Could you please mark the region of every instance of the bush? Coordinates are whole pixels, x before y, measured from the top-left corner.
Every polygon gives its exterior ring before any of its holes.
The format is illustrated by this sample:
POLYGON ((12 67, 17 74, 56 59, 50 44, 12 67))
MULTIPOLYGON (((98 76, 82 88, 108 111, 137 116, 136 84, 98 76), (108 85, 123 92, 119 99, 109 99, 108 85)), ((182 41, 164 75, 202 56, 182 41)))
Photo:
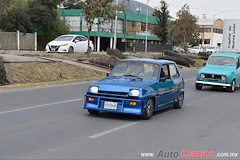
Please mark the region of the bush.
POLYGON ((157 58, 159 59, 169 60, 173 61, 178 64, 181 65, 185 66, 190 67, 190 63, 185 59, 180 57, 166 56, 162 57, 157 58))
POLYGON ((117 57, 121 59, 125 59, 127 57, 124 55, 123 54, 120 50, 116 49, 111 49, 109 48, 106 50, 107 54, 108 55, 117 57))
POLYGON ((208 58, 211 54, 203 52, 201 52, 198 54, 201 59, 205 60, 209 59, 208 58))
POLYGON ((2 60, 2 57, 0 57, 0 85, 2 85, 6 84, 7 80, 6 77, 6 72, 4 66, 4 64, 2 60))
POLYGON ((109 68, 113 68, 117 61, 118 63, 119 59, 113 56, 111 57, 103 57, 91 59, 88 61, 91 63, 101 65, 109 68))
MULTIPOLYGON (((190 65, 193 66, 194 66, 195 62, 191 56, 179 54, 173 51, 169 50, 165 50, 163 51, 166 56, 164 56, 168 58, 172 57, 174 57, 170 59, 175 59, 174 61, 177 63, 177 61, 180 63, 184 63, 181 65, 186 64, 184 65, 189 67, 190 65), (180 59, 179 61, 177 60, 179 59, 180 59)), ((170 60, 169 58, 168 60, 170 60)), ((160 58, 161 60, 161 57, 160 58)))

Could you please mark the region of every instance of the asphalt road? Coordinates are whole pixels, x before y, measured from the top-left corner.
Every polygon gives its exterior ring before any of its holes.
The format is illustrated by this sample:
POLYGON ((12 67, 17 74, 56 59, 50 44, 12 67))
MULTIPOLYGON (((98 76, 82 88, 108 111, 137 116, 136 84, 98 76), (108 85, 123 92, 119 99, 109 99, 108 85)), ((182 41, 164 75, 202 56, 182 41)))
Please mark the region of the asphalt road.
POLYGON ((240 159, 240 155, 234 154, 227 157, 222 153, 240 153, 240 143, 239 139, 240 131, 240 88, 233 93, 226 92, 222 89, 209 87, 204 88, 200 91, 196 91, 194 85, 196 71, 182 71, 186 85, 185 99, 183 108, 178 110, 170 109, 158 112, 149 120, 141 120, 137 116, 102 113, 97 116, 89 115, 87 111, 83 109, 84 99, 84 95, 90 82, 34 88, 20 89, 5 91, 0 91, 0 159, 105 159, 167 159, 163 154, 169 153, 172 159, 179 159, 183 156, 189 155, 186 150, 193 152, 199 151, 203 153, 214 152, 215 158, 210 159, 240 159), (220 154, 224 157, 215 157, 220 154))

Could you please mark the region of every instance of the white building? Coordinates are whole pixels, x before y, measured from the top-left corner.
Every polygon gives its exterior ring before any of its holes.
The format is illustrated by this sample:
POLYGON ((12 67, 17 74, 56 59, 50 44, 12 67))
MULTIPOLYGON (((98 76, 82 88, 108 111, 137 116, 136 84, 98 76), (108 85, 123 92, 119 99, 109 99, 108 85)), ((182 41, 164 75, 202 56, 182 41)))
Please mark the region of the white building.
POLYGON ((205 48, 209 46, 216 47, 221 50, 222 48, 223 30, 223 20, 221 19, 215 19, 217 20, 209 19, 199 19, 198 22, 198 24, 200 27, 201 28, 200 33, 199 40, 200 38, 200 47, 201 45, 204 49, 205 48))

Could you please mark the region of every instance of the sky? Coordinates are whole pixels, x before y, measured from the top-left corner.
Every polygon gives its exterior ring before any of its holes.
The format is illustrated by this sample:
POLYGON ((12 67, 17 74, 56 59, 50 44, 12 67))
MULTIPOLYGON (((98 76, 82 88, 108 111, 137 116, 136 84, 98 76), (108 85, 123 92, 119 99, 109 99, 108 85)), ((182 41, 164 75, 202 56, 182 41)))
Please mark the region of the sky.
MULTIPOLYGON (((166 2, 169 6, 168 8, 171 16, 176 18, 176 12, 177 12, 181 9, 184 4, 188 4, 190 8, 190 12, 194 15, 201 19, 205 13, 207 19, 214 19, 218 18, 225 19, 240 19, 240 0, 165 0, 166 2)), ((149 0, 149 6, 155 8, 160 6, 160 0, 149 0)), ((147 0, 135 0, 143 3, 147 4, 147 0)))

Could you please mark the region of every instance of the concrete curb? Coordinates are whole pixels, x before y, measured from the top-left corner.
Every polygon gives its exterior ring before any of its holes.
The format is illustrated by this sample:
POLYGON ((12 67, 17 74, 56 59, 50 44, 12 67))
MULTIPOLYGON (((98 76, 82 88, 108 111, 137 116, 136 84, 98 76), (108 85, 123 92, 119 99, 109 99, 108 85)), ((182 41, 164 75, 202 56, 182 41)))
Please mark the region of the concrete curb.
POLYGON ((92 79, 84 79, 78 80, 80 79, 72 80, 56 81, 48 82, 34 83, 22 84, 18 84, 8 85, 0 86, 0 91, 3 90, 15 89, 20 88, 24 88, 39 87, 47 86, 56 85, 67 84, 79 82, 84 82, 95 81, 103 78, 105 77, 96 77, 92 79))

